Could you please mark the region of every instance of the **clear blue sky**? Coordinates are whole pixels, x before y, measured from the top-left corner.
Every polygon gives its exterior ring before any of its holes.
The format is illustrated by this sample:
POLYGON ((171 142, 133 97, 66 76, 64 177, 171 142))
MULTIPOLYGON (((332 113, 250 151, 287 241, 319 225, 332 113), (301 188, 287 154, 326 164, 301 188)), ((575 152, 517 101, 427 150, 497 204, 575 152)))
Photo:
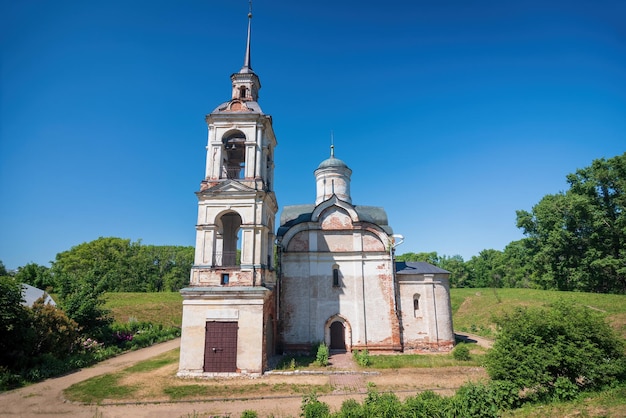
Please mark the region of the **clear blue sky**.
MULTIPOLYGON (((566 190, 565 176, 601 157, 610 158, 626 150, 626 1, 360 1, 350 0, 282 1, 254 0, 253 9, 252 67, 261 79, 260 104, 273 118, 277 139, 275 183, 279 206, 312 203, 315 197, 314 168, 329 155, 330 131, 334 132, 336 155, 352 167, 352 197, 355 204, 385 206, 394 231, 406 237, 399 253, 430 251, 469 258, 488 248, 502 250, 510 242, 523 237, 515 225, 515 210, 530 210, 544 195, 566 190)), ((41 1, 1 1, 0 216, 0 258, 9 269, 33 262, 46 265, 61 251, 102 236, 116 236, 153 244, 194 245, 198 186, 204 175, 206 136, 204 116, 230 97, 230 75, 241 68, 244 54, 248 4, 247 0, 149 1, 41 1)))

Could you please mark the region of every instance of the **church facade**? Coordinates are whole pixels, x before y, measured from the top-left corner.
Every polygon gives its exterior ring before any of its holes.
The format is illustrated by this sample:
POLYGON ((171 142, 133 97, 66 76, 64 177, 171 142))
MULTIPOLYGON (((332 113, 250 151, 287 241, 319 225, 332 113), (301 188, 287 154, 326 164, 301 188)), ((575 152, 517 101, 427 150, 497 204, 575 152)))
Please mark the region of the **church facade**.
POLYGON ((372 352, 406 352, 426 350, 449 350, 454 343, 449 292, 449 272, 425 263, 398 263, 393 259, 398 236, 394 236, 383 208, 353 205, 350 193, 351 169, 333 153, 315 169, 316 198, 314 203, 283 208, 278 229, 275 224, 278 206, 274 189, 274 151, 277 144, 270 115, 264 114, 258 103, 259 79, 252 69, 250 58, 250 31, 251 17, 249 13, 246 52, 242 69, 231 76, 231 97, 206 116, 208 135, 205 176, 198 192, 198 214, 196 228, 195 258, 188 287, 182 289, 183 311, 179 376, 214 376, 245 373, 256 374, 267 370, 270 356, 283 352, 306 351, 322 341, 335 350, 367 349, 372 352))

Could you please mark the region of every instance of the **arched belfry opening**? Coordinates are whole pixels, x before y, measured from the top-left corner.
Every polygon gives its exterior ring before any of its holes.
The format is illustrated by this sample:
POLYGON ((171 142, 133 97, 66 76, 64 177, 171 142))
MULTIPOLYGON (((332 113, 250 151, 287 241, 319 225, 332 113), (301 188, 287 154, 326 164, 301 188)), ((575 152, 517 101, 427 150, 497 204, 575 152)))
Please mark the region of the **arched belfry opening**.
POLYGON ((228 212, 220 217, 219 222, 221 234, 218 234, 217 240, 219 241, 216 246, 215 261, 215 266, 228 267, 240 266, 240 258, 237 252, 241 250, 241 228, 242 220, 239 214, 234 212, 228 212))
POLYGON ((224 136, 222 143, 223 143, 224 151, 223 153, 224 157, 223 161, 222 178, 233 179, 240 179, 244 178, 245 162, 245 144, 246 138, 243 132, 237 130, 231 132, 224 136))

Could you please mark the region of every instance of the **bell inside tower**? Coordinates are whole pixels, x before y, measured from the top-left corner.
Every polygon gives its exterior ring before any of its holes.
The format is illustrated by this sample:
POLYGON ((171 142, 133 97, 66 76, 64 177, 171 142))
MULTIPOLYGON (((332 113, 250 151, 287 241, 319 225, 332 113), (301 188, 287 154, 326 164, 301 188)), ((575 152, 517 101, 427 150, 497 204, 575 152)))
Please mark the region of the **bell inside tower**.
POLYGON ((244 178, 245 160, 245 136, 241 131, 237 131, 224 138, 223 143, 224 150, 223 155, 224 157, 222 174, 222 178, 233 179, 239 179, 244 178))

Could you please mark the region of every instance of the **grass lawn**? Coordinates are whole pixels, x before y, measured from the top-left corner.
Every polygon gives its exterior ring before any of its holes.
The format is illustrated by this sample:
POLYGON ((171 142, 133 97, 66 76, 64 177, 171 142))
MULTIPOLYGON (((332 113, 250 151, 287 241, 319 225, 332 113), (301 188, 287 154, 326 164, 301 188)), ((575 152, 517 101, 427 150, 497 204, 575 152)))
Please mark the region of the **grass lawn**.
POLYGON ((109 293, 105 294, 106 303, 105 307, 111 311, 112 315, 116 322, 124 323, 128 322, 131 318, 140 322, 145 321, 166 326, 171 326, 180 327, 182 322, 182 296, 177 292, 152 292, 150 293, 109 293))
POLYGON ((488 337, 494 337, 494 324, 493 317, 509 311, 518 306, 537 307, 552 303, 560 299, 568 300, 606 314, 608 320, 617 331, 626 339, 626 295, 601 294, 593 293, 552 291, 528 289, 492 289, 459 288, 451 290, 451 301, 453 313, 453 322, 455 331, 469 332, 488 337))

